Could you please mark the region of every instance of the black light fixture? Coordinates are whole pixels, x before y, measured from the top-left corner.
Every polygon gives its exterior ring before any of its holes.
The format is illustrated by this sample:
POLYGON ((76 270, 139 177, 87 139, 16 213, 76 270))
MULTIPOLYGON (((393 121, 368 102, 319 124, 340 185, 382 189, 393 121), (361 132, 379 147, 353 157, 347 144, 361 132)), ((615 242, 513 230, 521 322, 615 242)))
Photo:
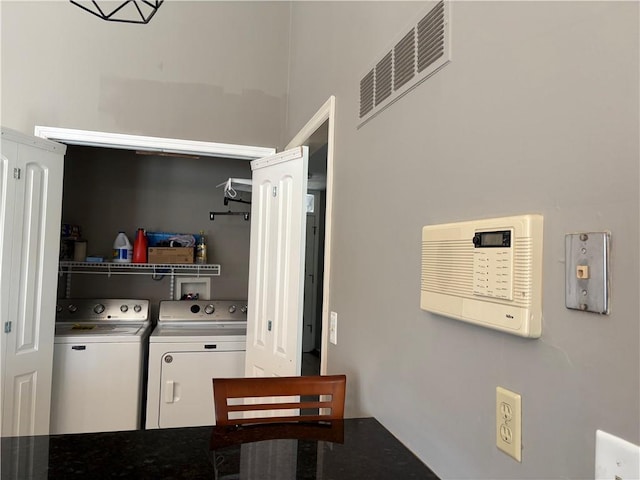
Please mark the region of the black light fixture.
POLYGON ((70 0, 71 3, 96 16, 104 20, 118 22, 144 24, 148 23, 155 14, 165 0, 126 0, 122 1, 104 0, 90 0, 86 1, 74 0, 70 0))

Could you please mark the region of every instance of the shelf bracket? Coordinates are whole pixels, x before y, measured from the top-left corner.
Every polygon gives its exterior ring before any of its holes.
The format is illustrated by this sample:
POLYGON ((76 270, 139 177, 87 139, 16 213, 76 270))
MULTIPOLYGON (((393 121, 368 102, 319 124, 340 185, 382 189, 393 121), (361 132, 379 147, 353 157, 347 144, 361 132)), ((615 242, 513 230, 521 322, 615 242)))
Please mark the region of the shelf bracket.
POLYGON ((71 276, 72 271, 72 267, 68 267, 66 272, 67 276, 66 277, 65 294, 65 298, 69 299, 70 297, 71 299, 71 284, 72 274, 71 276))
POLYGON ((170 279, 169 284, 169 299, 173 300, 174 298, 175 284, 175 280, 174 269, 171 269, 170 279))

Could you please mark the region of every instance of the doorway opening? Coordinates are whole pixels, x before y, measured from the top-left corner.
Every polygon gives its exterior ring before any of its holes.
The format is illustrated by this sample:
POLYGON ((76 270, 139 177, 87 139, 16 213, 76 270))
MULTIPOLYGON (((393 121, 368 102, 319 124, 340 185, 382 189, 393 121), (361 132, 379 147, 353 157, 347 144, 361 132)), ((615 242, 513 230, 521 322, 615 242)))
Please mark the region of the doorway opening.
MULTIPOLYGON (((304 294, 302 348, 302 360, 301 375, 319 375, 322 344, 322 310, 325 237, 326 207, 326 175, 327 143, 319 145, 310 145, 309 168, 308 207, 306 227, 304 294)), ((322 134, 318 140, 323 141, 322 134)), ((326 143, 326 133, 324 139, 326 143)))
MULTIPOLYGON (((288 149, 307 144, 309 148, 309 170, 308 189, 314 196, 314 201, 318 193, 320 212, 317 216, 316 238, 311 246, 309 236, 307 236, 306 259, 318 267, 311 271, 307 262, 305 269, 305 298, 304 305, 302 362, 301 375, 327 374, 328 362, 329 304, 330 298, 329 283, 330 277, 331 239, 332 233, 334 138, 335 118, 335 97, 331 96, 284 149, 288 149), (314 274, 315 286, 307 290, 306 285, 311 279, 309 274, 314 274), (312 344, 312 349, 307 352, 305 348, 312 344), (318 254, 311 254, 310 249, 314 249, 318 254), (305 335, 312 337, 305 342, 305 335), (307 327, 308 321, 313 327, 307 327)), ((309 217, 307 223, 307 233, 309 230, 309 217)))

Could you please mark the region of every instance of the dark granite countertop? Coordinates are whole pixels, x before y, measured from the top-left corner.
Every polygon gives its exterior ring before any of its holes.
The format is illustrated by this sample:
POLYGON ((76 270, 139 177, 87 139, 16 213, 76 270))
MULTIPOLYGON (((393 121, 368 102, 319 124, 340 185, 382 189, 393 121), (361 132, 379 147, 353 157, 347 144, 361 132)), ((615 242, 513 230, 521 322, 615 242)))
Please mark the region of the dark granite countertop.
POLYGON ((220 427, 199 427, 84 434, 2 438, 2 479, 61 479, 74 478, 95 479, 118 478, 145 479, 184 479, 257 480, 261 479, 294 480, 313 479, 317 480, 434 479, 439 478, 374 418, 346 419, 337 438, 333 433, 330 440, 274 439, 248 442, 245 435, 242 444, 234 444, 233 436, 222 435, 220 427))

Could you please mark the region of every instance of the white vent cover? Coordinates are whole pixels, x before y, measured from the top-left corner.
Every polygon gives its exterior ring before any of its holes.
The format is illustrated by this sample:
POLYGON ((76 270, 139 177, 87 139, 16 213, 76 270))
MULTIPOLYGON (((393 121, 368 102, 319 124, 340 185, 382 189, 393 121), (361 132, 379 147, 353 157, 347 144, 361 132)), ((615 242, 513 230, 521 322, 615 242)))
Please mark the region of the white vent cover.
POLYGON ((387 50, 360 80, 360 89, 359 128, 368 121, 450 62, 451 56, 449 43, 450 31, 450 7, 448 2, 441 1, 429 9, 409 31, 405 31, 391 49, 387 50))

